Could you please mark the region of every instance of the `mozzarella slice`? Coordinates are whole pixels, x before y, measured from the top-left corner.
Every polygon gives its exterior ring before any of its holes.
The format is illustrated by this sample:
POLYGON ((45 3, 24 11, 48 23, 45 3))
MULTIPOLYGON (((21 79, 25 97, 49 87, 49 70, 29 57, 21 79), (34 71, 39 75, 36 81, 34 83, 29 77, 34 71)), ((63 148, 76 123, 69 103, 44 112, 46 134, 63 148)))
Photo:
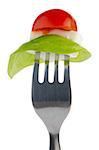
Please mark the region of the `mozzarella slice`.
POLYGON ((44 35, 42 31, 37 31, 35 32, 31 32, 30 36, 30 40, 31 40, 35 39, 44 35))
MULTIPOLYGON (((74 31, 66 31, 58 29, 52 29, 51 32, 50 30, 48 34, 51 35, 51 34, 58 35, 65 37, 72 40, 73 41, 79 44, 81 44, 82 40, 82 38, 80 34, 78 32, 74 31)), ((42 31, 33 31, 35 32, 31 32, 30 40, 33 40, 34 39, 42 36, 45 35, 42 31)), ((78 53, 79 52, 76 53, 68 54, 70 57, 75 58, 77 57, 78 53)), ((51 58, 53 62, 54 60, 55 54, 51 54, 51 58)), ((43 58, 44 54, 43 53, 41 57, 44 61, 44 56, 43 58)), ((60 58, 60 60, 64 60, 62 59, 60 58)))
MULTIPOLYGON (((72 40, 75 42, 78 42, 76 43, 81 44, 82 40, 82 38, 80 34, 78 32, 74 31, 66 31, 58 29, 54 29, 48 32, 50 33, 48 33, 49 35, 53 34, 62 36, 72 40)), ((31 32, 30 40, 31 38, 31 40, 39 37, 44 35, 45 34, 41 31, 37 31, 35 32, 31 32)))
POLYGON ((78 42, 76 43, 81 44, 82 40, 82 38, 80 34, 78 32, 74 31, 67 31, 56 29, 54 29, 50 31, 49 34, 54 34, 62 36, 72 40, 75 42, 78 42))

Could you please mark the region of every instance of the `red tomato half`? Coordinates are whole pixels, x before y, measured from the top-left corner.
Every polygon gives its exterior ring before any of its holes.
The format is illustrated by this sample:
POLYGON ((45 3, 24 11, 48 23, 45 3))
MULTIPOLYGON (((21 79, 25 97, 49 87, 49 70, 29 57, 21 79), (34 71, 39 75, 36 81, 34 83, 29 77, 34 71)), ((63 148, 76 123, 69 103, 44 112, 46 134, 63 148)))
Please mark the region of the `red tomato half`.
POLYGON ((43 30, 48 31, 52 29, 60 29, 68 31, 74 30, 72 31, 77 31, 77 27, 76 22, 72 16, 68 13, 63 10, 57 9, 53 9, 51 10, 46 11, 38 16, 35 21, 33 25, 32 30, 33 31, 43 30))

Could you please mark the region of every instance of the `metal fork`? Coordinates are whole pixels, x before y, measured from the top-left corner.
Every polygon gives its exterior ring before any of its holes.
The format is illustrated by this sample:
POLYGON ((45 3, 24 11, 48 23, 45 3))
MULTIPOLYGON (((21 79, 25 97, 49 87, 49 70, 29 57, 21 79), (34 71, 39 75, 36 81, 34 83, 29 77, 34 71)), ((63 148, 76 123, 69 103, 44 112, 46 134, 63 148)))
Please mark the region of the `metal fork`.
POLYGON ((48 77, 49 59, 49 54, 46 55, 46 59, 45 64, 46 64, 45 71, 44 83, 39 83, 38 78, 39 62, 40 54, 38 53, 36 53, 34 69, 33 75, 32 90, 32 100, 34 108, 36 112, 42 120, 46 126, 48 130, 50 138, 50 150, 60 150, 59 135, 60 128, 63 122, 67 116, 69 112, 71 104, 71 89, 70 84, 69 65, 69 57, 67 56, 65 56, 64 65, 65 65, 64 74, 64 81, 63 83, 59 83, 58 80, 58 55, 56 55, 55 64, 55 68, 54 81, 53 83, 49 83, 48 81, 48 77))

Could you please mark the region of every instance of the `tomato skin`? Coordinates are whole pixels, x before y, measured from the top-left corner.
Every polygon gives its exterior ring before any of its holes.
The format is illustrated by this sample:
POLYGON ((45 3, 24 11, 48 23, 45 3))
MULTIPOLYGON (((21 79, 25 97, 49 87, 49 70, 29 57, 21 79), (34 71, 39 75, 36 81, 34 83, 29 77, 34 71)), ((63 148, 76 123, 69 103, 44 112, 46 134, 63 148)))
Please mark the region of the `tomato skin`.
POLYGON ((68 31, 74 30, 72 31, 77 31, 77 27, 76 22, 72 16, 68 13, 63 10, 57 9, 52 9, 47 11, 46 11, 39 15, 36 19, 33 25, 32 30, 33 31, 37 31, 41 30, 45 31, 43 30, 47 31, 46 30, 48 31, 52 29, 60 29, 68 31))

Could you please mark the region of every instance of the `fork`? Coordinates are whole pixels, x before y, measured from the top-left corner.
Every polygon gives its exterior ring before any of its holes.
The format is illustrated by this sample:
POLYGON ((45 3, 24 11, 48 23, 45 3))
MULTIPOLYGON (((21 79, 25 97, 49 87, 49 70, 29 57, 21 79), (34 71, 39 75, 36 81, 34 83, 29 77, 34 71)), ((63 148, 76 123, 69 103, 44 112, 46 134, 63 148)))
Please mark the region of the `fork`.
POLYGON ((35 62, 33 74, 32 89, 32 102, 35 110, 38 115, 42 120, 46 126, 48 130, 50 139, 50 150, 60 150, 59 134, 60 128, 63 122, 67 116, 69 112, 71 104, 71 88, 70 84, 69 65, 69 58, 66 54, 65 56, 64 65, 64 81, 63 83, 59 83, 58 78, 58 69, 59 55, 55 55, 55 66, 54 81, 53 83, 49 83, 48 79, 49 61, 49 53, 46 54, 45 67, 44 83, 39 83, 38 79, 39 65, 40 53, 36 53, 35 58, 35 62))

